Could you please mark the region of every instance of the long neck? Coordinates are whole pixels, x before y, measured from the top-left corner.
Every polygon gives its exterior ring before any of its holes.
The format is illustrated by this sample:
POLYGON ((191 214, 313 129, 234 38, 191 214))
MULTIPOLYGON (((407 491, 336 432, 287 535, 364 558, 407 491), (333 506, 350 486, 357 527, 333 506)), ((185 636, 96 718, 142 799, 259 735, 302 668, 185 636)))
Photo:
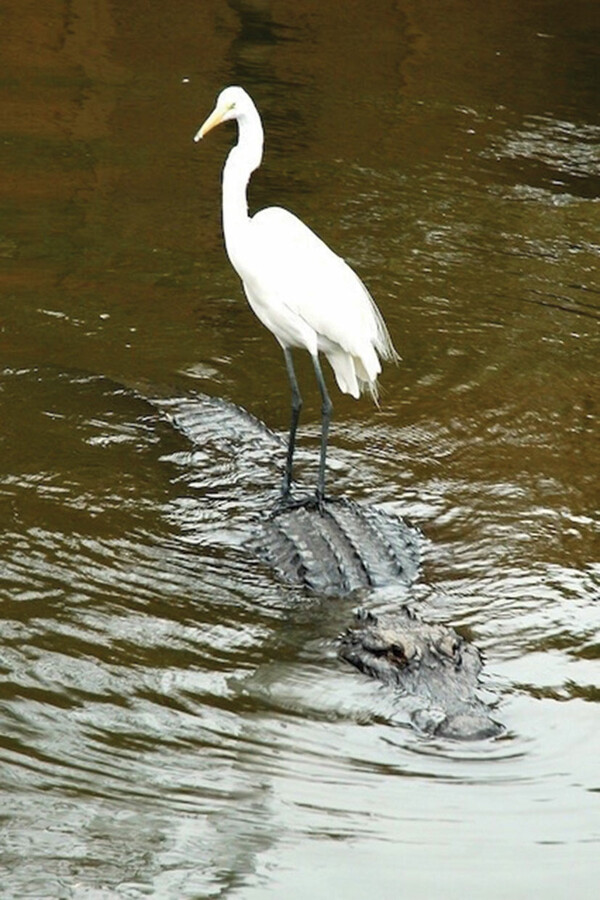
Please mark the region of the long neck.
POLYGON ((263 131, 260 117, 256 109, 246 111, 238 120, 238 141, 235 147, 230 151, 223 170, 222 193, 223 228, 228 255, 235 267, 235 260, 239 253, 240 244, 249 222, 246 190, 252 172, 261 164, 263 145, 263 131))

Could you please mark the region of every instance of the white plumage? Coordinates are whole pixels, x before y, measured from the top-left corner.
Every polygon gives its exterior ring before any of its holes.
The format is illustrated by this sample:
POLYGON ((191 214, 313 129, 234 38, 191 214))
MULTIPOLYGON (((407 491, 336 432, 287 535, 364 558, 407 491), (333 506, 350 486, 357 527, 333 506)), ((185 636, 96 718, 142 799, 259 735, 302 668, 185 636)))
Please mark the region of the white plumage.
POLYGON ((214 110, 196 134, 196 141, 221 122, 236 119, 238 124, 238 143, 230 152, 223 171, 223 228, 227 252, 231 263, 241 279, 248 302, 259 319, 276 337, 284 352, 292 389, 292 421, 283 494, 288 497, 292 478, 291 470, 295 437, 301 402, 290 352, 291 348, 304 348, 311 354, 323 401, 323 424, 317 500, 321 502, 324 496, 325 459, 331 404, 320 369, 319 352, 325 355, 332 367, 340 390, 357 398, 365 389, 377 400, 377 378, 381 370, 381 359, 398 360, 383 318, 367 290, 353 270, 295 215, 280 207, 269 207, 249 217, 245 191, 252 172, 261 164, 263 143, 263 130, 259 114, 251 98, 242 88, 233 86, 222 90, 214 110))

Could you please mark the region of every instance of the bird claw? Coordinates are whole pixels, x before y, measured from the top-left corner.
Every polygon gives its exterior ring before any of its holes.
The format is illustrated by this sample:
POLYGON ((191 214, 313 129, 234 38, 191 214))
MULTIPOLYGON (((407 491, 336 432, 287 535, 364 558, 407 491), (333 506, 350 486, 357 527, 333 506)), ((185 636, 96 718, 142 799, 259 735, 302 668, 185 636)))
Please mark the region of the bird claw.
POLYGON ((303 508, 309 511, 316 511, 322 516, 328 513, 326 505, 337 501, 341 498, 330 497, 317 493, 294 498, 288 493, 282 493, 276 504, 270 518, 275 518, 280 515, 292 511, 303 508))

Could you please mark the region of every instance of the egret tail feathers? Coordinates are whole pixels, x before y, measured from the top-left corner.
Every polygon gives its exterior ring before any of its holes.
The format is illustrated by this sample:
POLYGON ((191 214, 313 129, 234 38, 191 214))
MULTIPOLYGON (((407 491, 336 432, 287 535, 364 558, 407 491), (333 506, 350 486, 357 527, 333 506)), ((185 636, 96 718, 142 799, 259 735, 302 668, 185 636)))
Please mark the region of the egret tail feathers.
POLYGON ((339 389, 344 393, 348 394, 357 399, 368 390, 374 402, 378 404, 378 390, 377 377, 382 369, 376 354, 372 351, 366 358, 355 356, 343 351, 325 353, 334 372, 339 389))
POLYGON ((326 356, 334 372, 338 386, 342 393, 346 393, 358 399, 360 395, 360 389, 355 369, 353 357, 343 351, 337 352, 327 352, 326 356))

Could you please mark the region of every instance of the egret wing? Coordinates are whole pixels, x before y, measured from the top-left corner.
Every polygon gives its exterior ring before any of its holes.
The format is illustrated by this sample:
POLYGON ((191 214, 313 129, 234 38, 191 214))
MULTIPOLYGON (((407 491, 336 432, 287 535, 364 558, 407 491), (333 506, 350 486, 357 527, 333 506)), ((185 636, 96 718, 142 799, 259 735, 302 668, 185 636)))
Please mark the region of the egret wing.
POLYGON ((252 270, 242 277, 246 285, 256 299, 273 309, 283 306, 291 313, 300 317, 322 338, 335 344, 350 353, 360 353, 365 341, 375 346, 384 357, 393 356, 394 352, 385 324, 366 288, 345 261, 334 253, 315 233, 293 214, 281 208, 271 207, 256 214, 251 221, 251 236, 252 270))

